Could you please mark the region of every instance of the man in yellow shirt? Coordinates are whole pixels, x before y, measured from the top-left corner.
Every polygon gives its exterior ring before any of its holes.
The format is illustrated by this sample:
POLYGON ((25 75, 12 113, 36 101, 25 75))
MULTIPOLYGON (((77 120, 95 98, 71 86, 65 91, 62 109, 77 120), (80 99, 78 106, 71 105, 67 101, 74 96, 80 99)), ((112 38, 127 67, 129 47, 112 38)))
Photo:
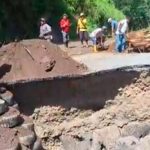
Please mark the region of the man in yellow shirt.
POLYGON ((77 34, 79 35, 81 43, 84 48, 84 46, 88 47, 88 41, 89 37, 88 39, 87 25, 87 19, 85 17, 84 13, 81 13, 80 16, 79 20, 78 18, 77 27, 77 34), (84 44, 84 40, 86 44, 85 46, 84 44))

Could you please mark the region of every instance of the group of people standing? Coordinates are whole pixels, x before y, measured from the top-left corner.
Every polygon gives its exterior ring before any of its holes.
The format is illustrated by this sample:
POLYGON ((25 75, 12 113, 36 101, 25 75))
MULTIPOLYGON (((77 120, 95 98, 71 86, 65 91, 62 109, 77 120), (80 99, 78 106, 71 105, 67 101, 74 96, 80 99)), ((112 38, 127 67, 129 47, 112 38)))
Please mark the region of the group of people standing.
MULTIPOLYGON (((84 13, 81 13, 77 21, 77 28, 76 32, 79 37, 82 47, 89 47, 89 42, 88 44, 89 39, 92 41, 93 45, 93 51, 96 53, 99 45, 102 49, 104 46, 104 45, 106 34, 105 35, 107 28, 106 26, 96 28, 96 29, 89 34, 88 31, 88 25, 86 17, 84 13)), ((123 52, 126 48, 126 43, 128 28, 128 24, 130 19, 127 16, 126 19, 124 19, 120 21, 119 22, 111 18, 108 19, 108 23, 110 24, 111 28, 111 34, 115 39, 115 50, 118 52, 123 52)), ((64 14, 62 18, 59 23, 60 28, 62 33, 63 42, 66 48, 70 47, 69 46, 69 35, 71 28, 71 22, 67 14, 64 14)), ((40 34, 39 37, 45 39, 49 41, 53 39, 52 32, 52 27, 47 24, 45 19, 43 18, 41 18, 40 34)))
MULTIPOLYGON (((81 13, 79 18, 77 22, 77 28, 76 32, 80 39, 81 43, 83 47, 88 47, 88 40, 89 40, 87 28, 87 20, 84 14, 85 13, 81 13)), ((68 14, 64 14, 62 19, 61 19, 59 24, 60 24, 61 31, 62 33, 63 41, 66 47, 68 48, 69 39, 69 35, 71 24, 69 19, 67 15, 68 14)))

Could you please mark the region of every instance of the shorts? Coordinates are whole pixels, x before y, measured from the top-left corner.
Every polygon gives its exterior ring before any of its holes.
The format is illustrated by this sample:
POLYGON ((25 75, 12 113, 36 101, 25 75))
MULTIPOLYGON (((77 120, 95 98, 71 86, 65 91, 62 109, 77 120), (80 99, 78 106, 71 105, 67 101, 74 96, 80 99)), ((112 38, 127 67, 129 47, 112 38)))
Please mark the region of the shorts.
POLYGON ((88 41, 89 38, 88 33, 87 31, 80 31, 79 34, 80 40, 83 41, 88 41))

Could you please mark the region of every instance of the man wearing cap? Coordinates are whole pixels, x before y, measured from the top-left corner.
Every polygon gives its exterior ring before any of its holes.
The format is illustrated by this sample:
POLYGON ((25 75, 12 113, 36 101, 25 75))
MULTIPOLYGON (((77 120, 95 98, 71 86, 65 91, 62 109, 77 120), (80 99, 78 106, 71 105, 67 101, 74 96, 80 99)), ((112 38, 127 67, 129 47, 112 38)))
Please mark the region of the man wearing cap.
POLYGON ((51 41, 52 40, 52 36, 51 32, 52 32, 51 26, 50 26, 46 23, 46 19, 45 18, 41 18, 40 21, 40 33, 39 37, 42 39, 44 39, 48 41, 51 41))
POLYGON ((109 24, 110 22, 111 26, 111 33, 112 37, 113 37, 117 29, 118 23, 117 21, 111 18, 109 18, 108 21, 109 24))
POLYGON ((126 41, 127 35, 126 35, 128 31, 128 24, 130 20, 129 16, 128 18, 127 16, 126 19, 121 20, 118 24, 117 30, 116 33, 116 51, 121 52, 123 52, 126 48, 126 41))
POLYGON ((87 24, 87 19, 85 17, 84 13, 81 13, 80 16, 79 20, 78 18, 77 27, 77 34, 79 34, 80 40, 83 47, 84 47, 84 42, 84 40, 86 45, 85 46, 88 47, 88 39, 87 24))
POLYGON ((97 52, 97 44, 99 44, 99 46, 104 47, 105 36, 105 32, 107 28, 104 26, 102 28, 98 28, 93 31, 90 35, 90 37, 93 43, 93 51, 96 52, 97 52))
POLYGON ((67 14, 64 14, 62 20, 61 18, 59 25, 60 23, 61 33, 62 31, 63 42, 66 48, 68 48, 69 40, 69 36, 70 28, 71 24, 69 19, 68 18, 67 14))

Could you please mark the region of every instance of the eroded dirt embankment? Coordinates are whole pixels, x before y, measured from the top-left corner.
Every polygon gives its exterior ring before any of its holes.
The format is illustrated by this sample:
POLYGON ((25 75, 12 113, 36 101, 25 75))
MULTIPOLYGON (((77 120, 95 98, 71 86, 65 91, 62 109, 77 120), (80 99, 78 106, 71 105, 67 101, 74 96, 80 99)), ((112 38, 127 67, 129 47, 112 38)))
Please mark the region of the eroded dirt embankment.
POLYGON ((68 108, 75 107, 81 109, 91 109, 96 110, 100 108, 103 108, 104 105, 107 100, 113 100, 118 93, 119 88, 123 88, 127 85, 129 85, 134 82, 140 76, 140 72, 132 70, 121 69, 117 71, 115 70, 114 70, 102 72, 76 77, 70 77, 54 78, 53 80, 49 79, 29 82, 19 82, 15 84, 11 84, 10 83, 9 88, 15 95, 15 99, 17 99, 19 103, 23 105, 23 111, 29 115, 31 115, 34 109, 41 106, 59 106, 57 105, 65 107, 63 108, 68 108))
MULTIPOLYGON (((37 108, 34 112, 32 116, 35 122, 36 131, 39 136, 43 139, 43 144, 47 150, 53 150, 130 150, 128 149, 137 150, 149 150, 150 144, 150 81, 150 71, 145 71, 139 74, 132 72, 128 72, 126 78, 126 84, 121 84, 121 78, 125 79, 125 74, 117 74, 116 72, 114 77, 111 73, 111 80, 108 80, 109 73, 102 77, 104 83, 94 81, 95 88, 97 92, 97 95, 92 95, 91 103, 93 99, 97 104, 97 106, 101 106, 101 102, 105 103, 105 105, 103 109, 97 109, 97 111, 92 111, 89 106, 89 109, 68 108, 68 109, 61 106, 55 107, 45 106, 37 108), (102 96, 106 92, 107 98, 102 96), (129 82, 129 76, 133 78, 129 82), (114 86, 119 85, 118 89, 114 86), (103 99, 107 100, 106 103, 103 99)), ((87 93, 94 87, 90 86, 86 86, 86 89, 89 89, 87 93)), ((87 104, 86 100, 87 96, 83 100, 85 105, 87 104)), ((102 76, 99 76, 98 79, 101 80, 102 76)), ((78 88, 81 89, 80 85, 78 88)), ((74 96, 74 100, 76 99, 74 96)))
POLYGON ((149 135, 150 127, 149 123, 150 115, 149 109, 150 103, 149 99, 150 91, 150 75, 149 68, 135 68, 129 69, 122 69, 103 72, 88 75, 80 77, 62 78, 57 78, 54 80, 36 81, 28 82, 22 82, 8 86, 9 89, 15 93, 15 98, 20 104, 25 115, 32 115, 35 123, 36 132, 41 139, 42 137, 44 147, 48 150, 88 150, 97 150, 101 149, 112 150, 110 149, 120 150, 124 144, 128 147, 132 146, 135 150, 139 146, 143 146, 143 142, 149 139, 149 135), (131 143, 135 143, 134 147, 131 143))

